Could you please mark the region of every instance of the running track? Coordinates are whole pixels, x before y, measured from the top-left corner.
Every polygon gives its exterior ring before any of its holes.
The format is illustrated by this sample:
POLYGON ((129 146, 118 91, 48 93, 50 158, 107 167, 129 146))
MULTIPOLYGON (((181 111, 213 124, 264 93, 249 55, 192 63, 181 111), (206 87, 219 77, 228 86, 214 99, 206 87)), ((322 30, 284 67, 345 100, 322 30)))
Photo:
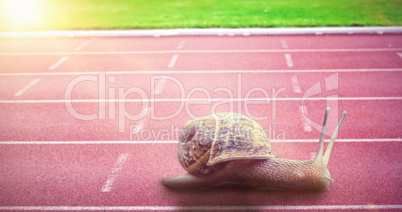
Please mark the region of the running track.
POLYGON ((402 37, 398 34, 382 35, 260 36, 240 36, 84 38, 4 38, 0 40, 0 210, 13 211, 130 210, 134 211, 203 210, 277 210, 286 211, 337 210, 341 211, 379 209, 388 210, 402 210, 402 112, 402 37), (159 182, 159 177, 169 177, 185 173, 176 159, 177 138, 182 125, 193 116, 201 116, 216 112, 233 111, 254 116, 265 129, 273 141, 272 146, 281 158, 308 159, 316 152, 319 134, 315 123, 321 123, 326 105, 333 107, 329 120, 328 135, 332 132, 342 110, 348 110, 349 114, 345 119, 332 153, 329 169, 335 181, 327 191, 317 193, 307 192, 275 192, 231 189, 180 191, 165 189, 159 182))

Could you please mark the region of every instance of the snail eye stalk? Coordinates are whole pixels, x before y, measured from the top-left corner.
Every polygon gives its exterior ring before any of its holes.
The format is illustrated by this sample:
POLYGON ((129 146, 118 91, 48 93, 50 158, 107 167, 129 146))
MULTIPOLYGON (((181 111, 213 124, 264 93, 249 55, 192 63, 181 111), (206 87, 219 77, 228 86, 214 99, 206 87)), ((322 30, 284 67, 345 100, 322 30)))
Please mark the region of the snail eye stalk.
POLYGON ((315 160, 320 160, 322 158, 323 152, 324 141, 325 137, 326 125, 328 117, 329 112, 331 109, 330 107, 326 107, 324 119, 319 142, 317 153, 315 160))

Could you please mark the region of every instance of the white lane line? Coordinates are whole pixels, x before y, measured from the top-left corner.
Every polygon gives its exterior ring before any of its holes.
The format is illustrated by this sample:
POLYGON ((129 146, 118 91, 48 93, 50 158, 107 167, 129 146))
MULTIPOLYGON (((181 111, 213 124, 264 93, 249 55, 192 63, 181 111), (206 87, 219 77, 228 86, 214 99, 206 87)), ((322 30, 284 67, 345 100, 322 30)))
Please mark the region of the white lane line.
POLYGON ((30 88, 40 81, 40 78, 37 78, 33 80, 23 88, 14 94, 14 96, 20 96, 24 93, 30 88))
POLYGON ((292 58, 290 54, 285 54, 285 58, 287 66, 289 67, 293 67, 293 62, 292 58))
POLYGON ((297 76, 292 76, 291 78, 293 90, 295 93, 300 93, 302 92, 298 82, 297 76))
POLYGON ((178 44, 177 49, 183 49, 184 45, 184 41, 182 41, 178 44))
POLYGON ((124 153, 126 154, 120 154, 113 166, 112 171, 111 169, 111 174, 108 175, 107 179, 103 185, 101 189, 101 192, 110 192, 114 183, 118 177, 120 173, 123 168, 123 166, 127 159, 128 155, 128 153, 124 153))
POLYGON ((207 36, 226 35, 230 33, 237 35, 248 33, 252 35, 268 36, 277 35, 311 35, 318 31, 327 35, 340 34, 371 34, 378 33, 389 34, 402 33, 402 28, 399 26, 388 26, 384 27, 307 27, 297 28, 299 27, 291 28, 248 28, 230 29, 226 28, 200 29, 188 29, 184 28, 178 29, 170 29, 162 30, 164 29, 148 30, 99 30, 53 31, 22 32, 1 32, 0 37, 64 37, 68 36, 77 37, 89 37, 93 36, 100 37, 117 37, 128 36, 132 37, 141 36, 141 37, 148 36, 153 36, 156 34, 160 36, 174 37, 181 36, 207 36))
POLYGON ((366 204, 362 205, 296 205, 283 205, 261 206, 0 206, 0 210, 21 211, 21 210, 26 211, 146 211, 179 211, 184 210, 186 211, 191 210, 208 211, 223 210, 228 211, 241 210, 245 211, 256 210, 353 210, 364 210, 393 209, 402 209, 402 205, 385 205, 366 204))
POLYGON ((281 42, 282 48, 287 49, 288 47, 288 45, 286 41, 285 40, 281 40, 281 42))
POLYGON ((173 68, 175 65, 178 58, 178 55, 176 54, 174 55, 173 55, 168 65, 168 68, 173 68))
POLYGON ((304 131, 307 132, 311 132, 312 130, 311 126, 305 121, 304 116, 307 115, 307 108, 304 106, 300 106, 301 121, 302 121, 304 131))
POLYGON ((185 53, 190 54, 194 53, 196 54, 200 54, 225 53, 281 53, 304 52, 385 52, 402 51, 402 48, 370 48, 366 49, 261 49, 239 50, 177 50, 155 51, 118 51, 82 52, 8 52, 0 53, 0 56, 27 56, 50 55, 113 55, 136 54, 170 54, 185 53))
MULTIPOLYGON (((0 141, 0 145, 62 145, 64 144, 69 145, 75 144, 79 145, 84 144, 156 144, 154 143, 163 144, 176 144, 179 142, 176 140, 139 140, 135 141, 127 140, 122 140, 118 141, 0 141)), ((402 138, 376 138, 374 139, 337 139, 336 142, 339 143, 369 143, 402 142, 402 138)), ((318 139, 288 139, 286 140, 270 140, 271 142, 280 143, 313 143, 318 142, 318 139)), ((329 142, 330 139, 326 139, 325 142, 329 142)))
POLYGON ((401 58, 402 58, 402 53, 399 53, 398 51, 397 55, 401 58))
POLYGON ((60 59, 60 60, 50 67, 49 66, 49 70, 53 70, 60 66, 60 65, 66 61, 66 60, 70 57, 66 56, 60 59))
MULTIPOLYGON (((129 102, 184 102, 200 102, 213 101, 211 102, 220 101, 224 102, 227 101, 287 101, 303 101, 301 100, 310 101, 326 101, 330 100, 347 101, 382 101, 391 100, 389 101, 398 100, 402 100, 402 97, 311 97, 306 99, 294 97, 290 97, 288 98, 235 98, 231 99, 213 98, 209 99, 203 98, 195 98, 191 99, 185 98, 173 98, 139 99, 108 99, 107 102, 122 102, 120 101, 129 102)), ((60 99, 55 100, 0 100, 0 103, 61 103, 65 103, 66 101, 76 103, 99 103, 99 99, 74 99, 70 100, 60 99)))
POLYGON ((83 50, 81 49, 86 46, 90 41, 91 40, 87 40, 85 41, 76 48, 74 49, 77 51, 83 50))
POLYGON ((98 74, 103 73, 117 75, 142 74, 218 74, 249 73, 325 73, 348 72, 401 72, 402 70, 401 68, 388 69, 383 69, 317 69, 295 70, 184 70, 180 71, 168 70, 144 71, 123 71, 89 72, 54 72, 32 73, 0 73, 0 76, 58 76, 73 75, 94 74, 98 74))
POLYGON ((166 82, 166 77, 164 76, 163 75, 162 79, 158 80, 158 83, 155 89, 154 93, 156 94, 160 94, 162 91, 166 82))

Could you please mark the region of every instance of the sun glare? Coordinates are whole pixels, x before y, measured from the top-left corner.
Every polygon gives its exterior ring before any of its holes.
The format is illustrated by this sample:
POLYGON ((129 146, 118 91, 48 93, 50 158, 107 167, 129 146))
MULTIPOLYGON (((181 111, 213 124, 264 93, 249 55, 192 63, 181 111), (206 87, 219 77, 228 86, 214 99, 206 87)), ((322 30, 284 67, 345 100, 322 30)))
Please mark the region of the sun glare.
POLYGON ((7 26, 7 28, 18 29, 22 30, 29 29, 33 28, 35 24, 37 24, 40 14, 38 2, 40 2, 36 0, 1 0, 2 4, 1 4, 3 16, 3 24, 7 26))

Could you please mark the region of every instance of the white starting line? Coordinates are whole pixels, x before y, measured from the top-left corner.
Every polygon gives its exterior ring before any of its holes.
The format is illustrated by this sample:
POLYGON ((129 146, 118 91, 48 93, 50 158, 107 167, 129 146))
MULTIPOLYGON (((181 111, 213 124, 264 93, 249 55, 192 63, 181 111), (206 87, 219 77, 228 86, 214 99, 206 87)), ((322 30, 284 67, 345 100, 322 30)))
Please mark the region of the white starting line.
POLYGON ((36 84, 40 81, 40 78, 37 78, 33 80, 23 88, 14 94, 14 96, 20 96, 24 93, 30 88, 36 84))
POLYGON ((301 89, 299 85, 297 75, 296 77, 295 75, 291 77, 292 84, 293 90, 295 93, 302 93, 301 89))
POLYGON ((288 45, 286 41, 287 40, 281 40, 281 45, 283 49, 288 49, 288 45))
POLYGON ((53 65, 50 67, 49 66, 49 70, 53 70, 60 66, 62 64, 68 59, 70 58, 67 56, 65 56, 62 58, 53 65))
POLYGON ((185 42, 183 41, 181 41, 178 45, 176 49, 183 49, 184 45, 185 42))
POLYGON ((168 65, 168 68, 173 68, 175 65, 178 58, 178 55, 176 54, 174 54, 171 59, 168 65))
POLYGON ((309 52, 313 53, 317 52, 321 53, 324 52, 397 52, 402 51, 402 48, 359 48, 357 49, 252 49, 246 50, 242 49, 238 50, 174 50, 152 51, 108 51, 78 52, 80 51, 72 52, 4 52, 0 53, 0 56, 38 56, 61 55, 118 55, 141 54, 199 54, 226 53, 224 54, 231 53, 290 53, 294 52, 299 53, 309 52))
POLYGON ((87 40, 83 42, 83 43, 74 49, 77 51, 83 50, 81 49, 84 48, 90 41, 91 40, 87 40))
POLYGON ((111 171, 101 189, 101 192, 110 192, 114 183, 120 174, 120 173, 123 168, 124 163, 126 162, 127 158, 130 155, 127 153, 123 153, 125 154, 120 154, 115 163, 111 171))
POLYGON ((293 62, 292 58, 290 54, 285 54, 285 57, 286 63, 289 68, 293 67, 293 62))

